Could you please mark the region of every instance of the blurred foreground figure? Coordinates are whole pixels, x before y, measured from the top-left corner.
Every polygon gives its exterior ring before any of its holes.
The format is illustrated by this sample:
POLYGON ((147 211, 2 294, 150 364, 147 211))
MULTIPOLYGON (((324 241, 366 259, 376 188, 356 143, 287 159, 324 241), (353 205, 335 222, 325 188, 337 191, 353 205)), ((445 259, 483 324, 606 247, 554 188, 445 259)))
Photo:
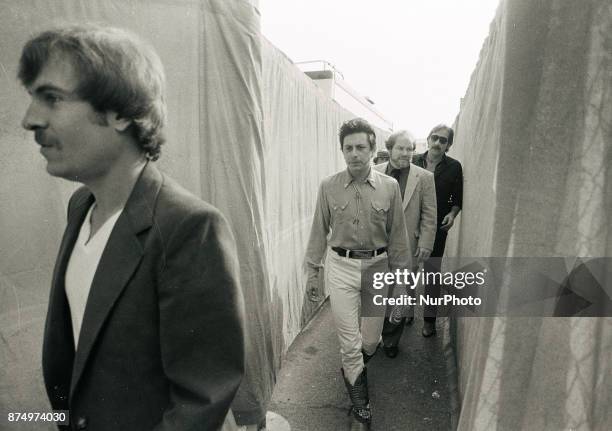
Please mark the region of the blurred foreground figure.
POLYGON ((27 41, 19 63, 19 77, 32 99, 22 125, 33 133, 50 175, 85 184, 72 195, 68 207, 68 221, 55 266, 44 335, 43 370, 46 388, 53 409, 70 410, 70 425, 60 429, 101 431, 116 430, 218 430, 223 424, 235 393, 243 376, 244 360, 242 295, 239 290, 234 239, 227 223, 217 209, 193 196, 157 170, 153 163, 159 156, 165 119, 164 74, 158 55, 131 34, 119 29, 88 26, 65 28, 44 32, 27 41))
MULTIPOLYGON (((460 162, 446 155, 453 142, 454 133, 453 129, 441 123, 433 128, 427 138, 428 151, 423 154, 415 156, 413 163, 433 173, 435 183, 437 206, 437 228, 431 258, 424 263, 425 271, 434 272, 440 271, 440 265, 444 252, 447 235, 454 223, 455 218, 462 208, 463 192, 463 180, 462 167, 460 162)), ((436 334, 435 326, 437 310, 436 305, 424 306, 424 325, 422 331, 423 337, 429 337, 436 334)), ((428 283, 425 287, 425 294, 431 298, 437 298, 440 294, 441 285, 428 283)))
POLYGON ((395 180, 373 169, 370 162, 376 151, 376 139, 374 131, 365 120, 355 119, 342 124, 339 134, 340 144, 348 169, 324 179, 319 188, 315 213, 306 255, 306 262, 309 273, 309 293, 312 300, 319 300, 317 273, 325 253, 325 283, 330 294, 330 304, 341 349, 342 373, 352 405, 352 429, 369 429, 371 418, 366 369, 364 364, 374 355, 380 342, 384 318, 384 307, 381 315, 366 314, 360 319, 359 310, 370 309, 374 294, 387 296, 387 287, 374 291, 371 282, 363 276, 367 272, 385 272, 410 268, 411 261, 403 214, 399 187, 395 180), (326 240, 331 229, 331 238, 326 240))

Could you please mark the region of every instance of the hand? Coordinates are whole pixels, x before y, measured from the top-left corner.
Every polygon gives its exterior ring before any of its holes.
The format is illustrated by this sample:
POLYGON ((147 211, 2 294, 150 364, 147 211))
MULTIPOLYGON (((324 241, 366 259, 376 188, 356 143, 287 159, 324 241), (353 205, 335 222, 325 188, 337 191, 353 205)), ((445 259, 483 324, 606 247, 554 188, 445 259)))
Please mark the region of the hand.
POLYGON ((414 257, 415 257, 417 262, 417 266, 422 262, 423 262, 429 258, 431 254, 431 250, 425 248, 417 247, 414 257))
POLYGON ((310 301, 315 302, 320 302, 323 296, 320 291, 319 284, 319 279, 318 277, 319 273, 319 269, 314 267, 308 267, 307 272, 307 294, 310 301))
POLYGON ((323 299, 318 287, 314 286, 312 286, 308 288, 308 297, 310 301, 315 302, 319 302, 323 299))
MULTIPOLYGON (((404 304, 406 305, 396 305, 392 307, 391 312, 388 318, 389 322, 396 325, 401 323, 402 319, 408 317, 414 317, 414 305, 404 304)), ((399 298, 402 294, 406 294, 414 298, 412 288, 408 294, 408 291, 405 287, 396 293, 394 289, 393 297, 399 298)), ((396 288, 398 287, 396 284, 396 288)))
POLYGON ((401 321, 404 316, 404 306, 400 305, 394 305, 392 309, 391 313, 389 317, 389 322, 395 325, 398 325, 401 321))
POLYGON ((441 230, 447 231, 453 226, 455 217, 452 212, 445 216, 440 227, 441 230))

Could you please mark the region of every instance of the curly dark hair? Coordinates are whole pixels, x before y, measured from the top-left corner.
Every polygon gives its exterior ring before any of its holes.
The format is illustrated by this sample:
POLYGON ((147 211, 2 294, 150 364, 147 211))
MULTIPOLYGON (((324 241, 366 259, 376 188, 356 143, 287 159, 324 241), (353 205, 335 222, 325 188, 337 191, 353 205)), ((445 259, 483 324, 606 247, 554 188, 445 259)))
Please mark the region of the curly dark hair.
POLYGON ((352 134, 359 133, 364 133, 367 135, 371 150, 375 150, 376 146, 376 135, 374 130, 370 124, 364 119, 360 118, 356 118, 345 122, 341 125, 339 132, 339 137, 341 149, 343 149, 343 142, 345 137, 352 134))
POLYGON ((161 145, 166 141, 162 131, 166 120, 166 109, 164 97, 165 85, 165 77, 161 61, 153 49, 126 30, 87 24, 88 25, 69 26, 45 31, 31 38, 23 48, 19 64, 18 77, 25 87, 33 83, 49 59, 55 55, 63 55, 71 61, 80 78, 76 93, 81 99, 91 104, 95 111, 102 113, 113 111, 121 118, 131 120, 128 130, 150 160, 157 160, 161 152, 161 145))

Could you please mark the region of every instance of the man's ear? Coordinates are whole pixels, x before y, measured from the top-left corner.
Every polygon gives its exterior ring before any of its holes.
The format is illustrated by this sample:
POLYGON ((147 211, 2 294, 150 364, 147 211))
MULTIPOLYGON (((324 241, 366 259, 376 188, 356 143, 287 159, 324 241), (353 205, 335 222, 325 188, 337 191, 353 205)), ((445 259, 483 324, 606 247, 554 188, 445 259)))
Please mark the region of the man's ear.
POLYGON ((123 132, 129 127, 132 122, 132 120, 127 119, 119 117, 117 113, 109 110, 106 114, 106 119, 108 124, 118 132, 123 132))

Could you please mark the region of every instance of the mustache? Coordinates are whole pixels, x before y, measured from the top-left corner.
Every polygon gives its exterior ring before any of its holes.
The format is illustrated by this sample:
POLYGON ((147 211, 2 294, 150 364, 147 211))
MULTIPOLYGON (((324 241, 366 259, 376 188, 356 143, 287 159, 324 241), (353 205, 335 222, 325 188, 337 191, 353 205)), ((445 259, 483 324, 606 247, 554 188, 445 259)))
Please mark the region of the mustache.
POLYGON ((45 135, 43 131, 41 130, 36 130, 34 133, 34 140, 40 145, 44 147, 45 146, 49 146, 53 144, 54 140, 45 135))

